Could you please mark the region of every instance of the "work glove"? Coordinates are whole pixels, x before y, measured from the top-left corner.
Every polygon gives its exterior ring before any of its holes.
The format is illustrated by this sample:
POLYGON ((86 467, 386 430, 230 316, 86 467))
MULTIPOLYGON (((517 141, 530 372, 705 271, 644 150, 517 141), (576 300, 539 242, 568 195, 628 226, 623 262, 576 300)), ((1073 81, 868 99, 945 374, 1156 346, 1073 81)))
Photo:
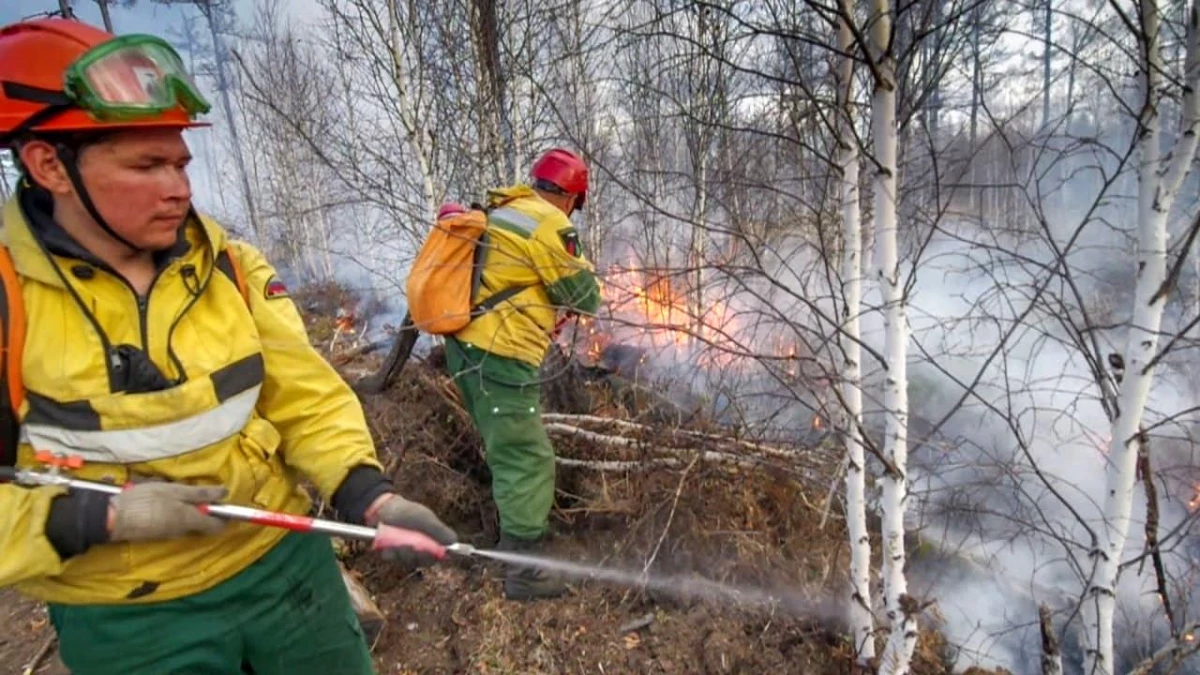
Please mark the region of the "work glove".
MULTIPOLYGON (((430 509, 421 504, 392 493, 367 512, 365 520, 372 527, 382 524, 423 533, 444 546, 458 542, 457 534, 440 520, 430 509)), ((436 562, 436 558, 430 553, 408 547, 384 548, 381 554, 385 559, 411 568, 428 566, 436 562)))
POLYGON ((148 541, 172 539, 192 534, 216 534, 226 525, 223 521, 199 512, 197 505, 219 502, 227 496, 227 489, 219 486, 195 486, 170 482, 152 481, 135 484, 113 497, 110 504, 111 526, 110 541, 148 541))

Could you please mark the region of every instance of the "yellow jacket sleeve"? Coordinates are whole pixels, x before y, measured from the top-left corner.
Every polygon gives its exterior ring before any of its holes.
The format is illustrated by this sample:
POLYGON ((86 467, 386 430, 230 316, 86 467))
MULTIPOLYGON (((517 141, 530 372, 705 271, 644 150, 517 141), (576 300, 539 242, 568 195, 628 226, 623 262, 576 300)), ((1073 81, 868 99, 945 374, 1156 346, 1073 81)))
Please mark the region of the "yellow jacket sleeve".
POLYGON ((567 217, 560 212, 555 211, 542 218, 529 243, 530 257, 551 301, 557 306, 564 307, 582 314, 593 314, 599 309, 600 293, 593 266, 584 255, 575 229, 567 217))
POLYGON ((354 392, 322 355, 312 347, 300 314, 276 275, 276 271, 261 252, 245 242, 235 242, 250 295, 250 306, 263 346, 265 378, 258 405, 259 413, 278 428, 281 434, 284 461, 314 483, 323 498, 330 500, 352 471, 361 467, 372 469, 372 475, 382 470, 362 407, 354 392))
POLYGON ((58 553, 46 535, 46 526, 52 501, 66 490, 55 487, 26 488, 13 485, 0 485, 0 552, 0 587, 6 587, 31 578, 56 575, 62 571, 63 563, 58 553))

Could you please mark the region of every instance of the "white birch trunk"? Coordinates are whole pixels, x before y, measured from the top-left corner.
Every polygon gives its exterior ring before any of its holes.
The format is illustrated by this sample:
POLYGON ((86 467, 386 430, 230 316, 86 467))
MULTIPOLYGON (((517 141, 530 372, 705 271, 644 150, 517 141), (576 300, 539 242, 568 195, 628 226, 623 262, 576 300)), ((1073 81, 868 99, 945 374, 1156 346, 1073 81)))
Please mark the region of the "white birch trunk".
MULTIPOLYGON (((853 35, 844 16, 839 26, 838 49, 844 54, 837 70, 840 124, 838 164, 841 170, 840 194, 843 219, 843 285, 845 306, 843 320, 843 352, 845 360, 842 373, 845 427, 846 461, 846 515, 851 556, 849 614, 859 664, 865 664, 875 658, 874 629, 870 588, 870 542, 867 528, 865 504, 865 460, 861 427, 862 420, 861 357, 859 316, 861 304, 862 243, 859 183, 859 164, 858 149, 853 133, 853 59, 849 54, 853 48, 853 35)), ((853 16, 849 0, 842 1, 845 16, 853 16)))
POLYGON ((429 136, 416 108, 416 104, 410 91, 412 77, 407 71, 404 47, 406 36, 402 34, 396 0, 388 0, 387 6, 389 15, 391 38, 389 47, 392 58, 392 76, 397 92, 397 103, 401 121, 408 133, 409 141, 421 172, 423 197, 426 204, 426 214, 431 220, 438 208, 432 171, 432 163, 425 144, 429 136))
POLYGON ((1142 0, 1142 80, 1145 103, 1139 122, 1138 269, 1135 303, 1125 353, 1126 373, 1118 389, 1118 414, 1112 425, 1102 525, 1097 537, 1098 549, 1092 552, 1095 568, 1085 605, 1086 674, 1110 675, 1114 672, 1113 629, 1119 568, 1131 520, 1138 449, 1136 440, 1154 372, 1146 367, 1155 356, 1166 295, 1157 294, 1166 277, 1167 219, 1175 196, 1195 156, 1197 140, 1197 87, 1200 83, 1197 42, 1197 13, 1193 6, 1189 24, 1180 137, 1173 151, 1164 155, 1160 147, 1161 122, 1158 109, 1163 78, 1157 0, 1142 0))
POLYGON ((874 189, 877 272, 884 309, 886 375, 883 396, 886 421, 883 452, 888 464, 882 477, 882 569, 884 602, 891 629, 880 667, 880 675, 904 675, 908 673, 917 635, 916 615, 908 606, 904 543, 905 513, 908 501, 907 464, 907 393, 906 346, 907 332, 902 282, 898 261, 896 185, 897 169, 897 146, 895 61, 890 51, 892 24, 889 0, 871 0, 871 49, 877 70, 872 106, 872 136, 878 169, 874 189))

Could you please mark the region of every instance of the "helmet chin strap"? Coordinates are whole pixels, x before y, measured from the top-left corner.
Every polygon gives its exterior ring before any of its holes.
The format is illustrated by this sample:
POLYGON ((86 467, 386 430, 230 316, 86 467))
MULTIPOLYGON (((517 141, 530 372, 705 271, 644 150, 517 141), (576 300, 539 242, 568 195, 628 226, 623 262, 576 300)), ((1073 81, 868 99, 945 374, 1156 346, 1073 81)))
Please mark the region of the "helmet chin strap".
POLYGON ((140 253, 143 249, 133 244, 113 230, 97 210, 85 186, 78 168, 78 157, 76 151, 64 144, 60 143, 55 145, 57 155, 66 170, 67 174, 83 205, 94 221, 103 229, 106 234, 130 249, 135 253, 140 253))

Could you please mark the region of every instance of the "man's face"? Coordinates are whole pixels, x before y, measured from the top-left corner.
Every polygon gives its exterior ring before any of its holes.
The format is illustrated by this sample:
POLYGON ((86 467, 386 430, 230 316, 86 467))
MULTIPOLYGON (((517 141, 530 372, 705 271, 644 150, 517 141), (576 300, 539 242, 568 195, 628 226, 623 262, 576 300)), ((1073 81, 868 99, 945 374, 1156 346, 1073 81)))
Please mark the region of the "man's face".
MULTIPOLYGON (((79 169, 84 185, 98 212, 112 229, 133 245, 146 250, 164 250, 174 245, 181 225, 189 210, 191 199, 190 183, 186 170, 192 157, 179 129, 148 129, 121 132, 86 147, 79 153, 79 169)), ((79 200, 71 189, 73 200, 79 200)))

